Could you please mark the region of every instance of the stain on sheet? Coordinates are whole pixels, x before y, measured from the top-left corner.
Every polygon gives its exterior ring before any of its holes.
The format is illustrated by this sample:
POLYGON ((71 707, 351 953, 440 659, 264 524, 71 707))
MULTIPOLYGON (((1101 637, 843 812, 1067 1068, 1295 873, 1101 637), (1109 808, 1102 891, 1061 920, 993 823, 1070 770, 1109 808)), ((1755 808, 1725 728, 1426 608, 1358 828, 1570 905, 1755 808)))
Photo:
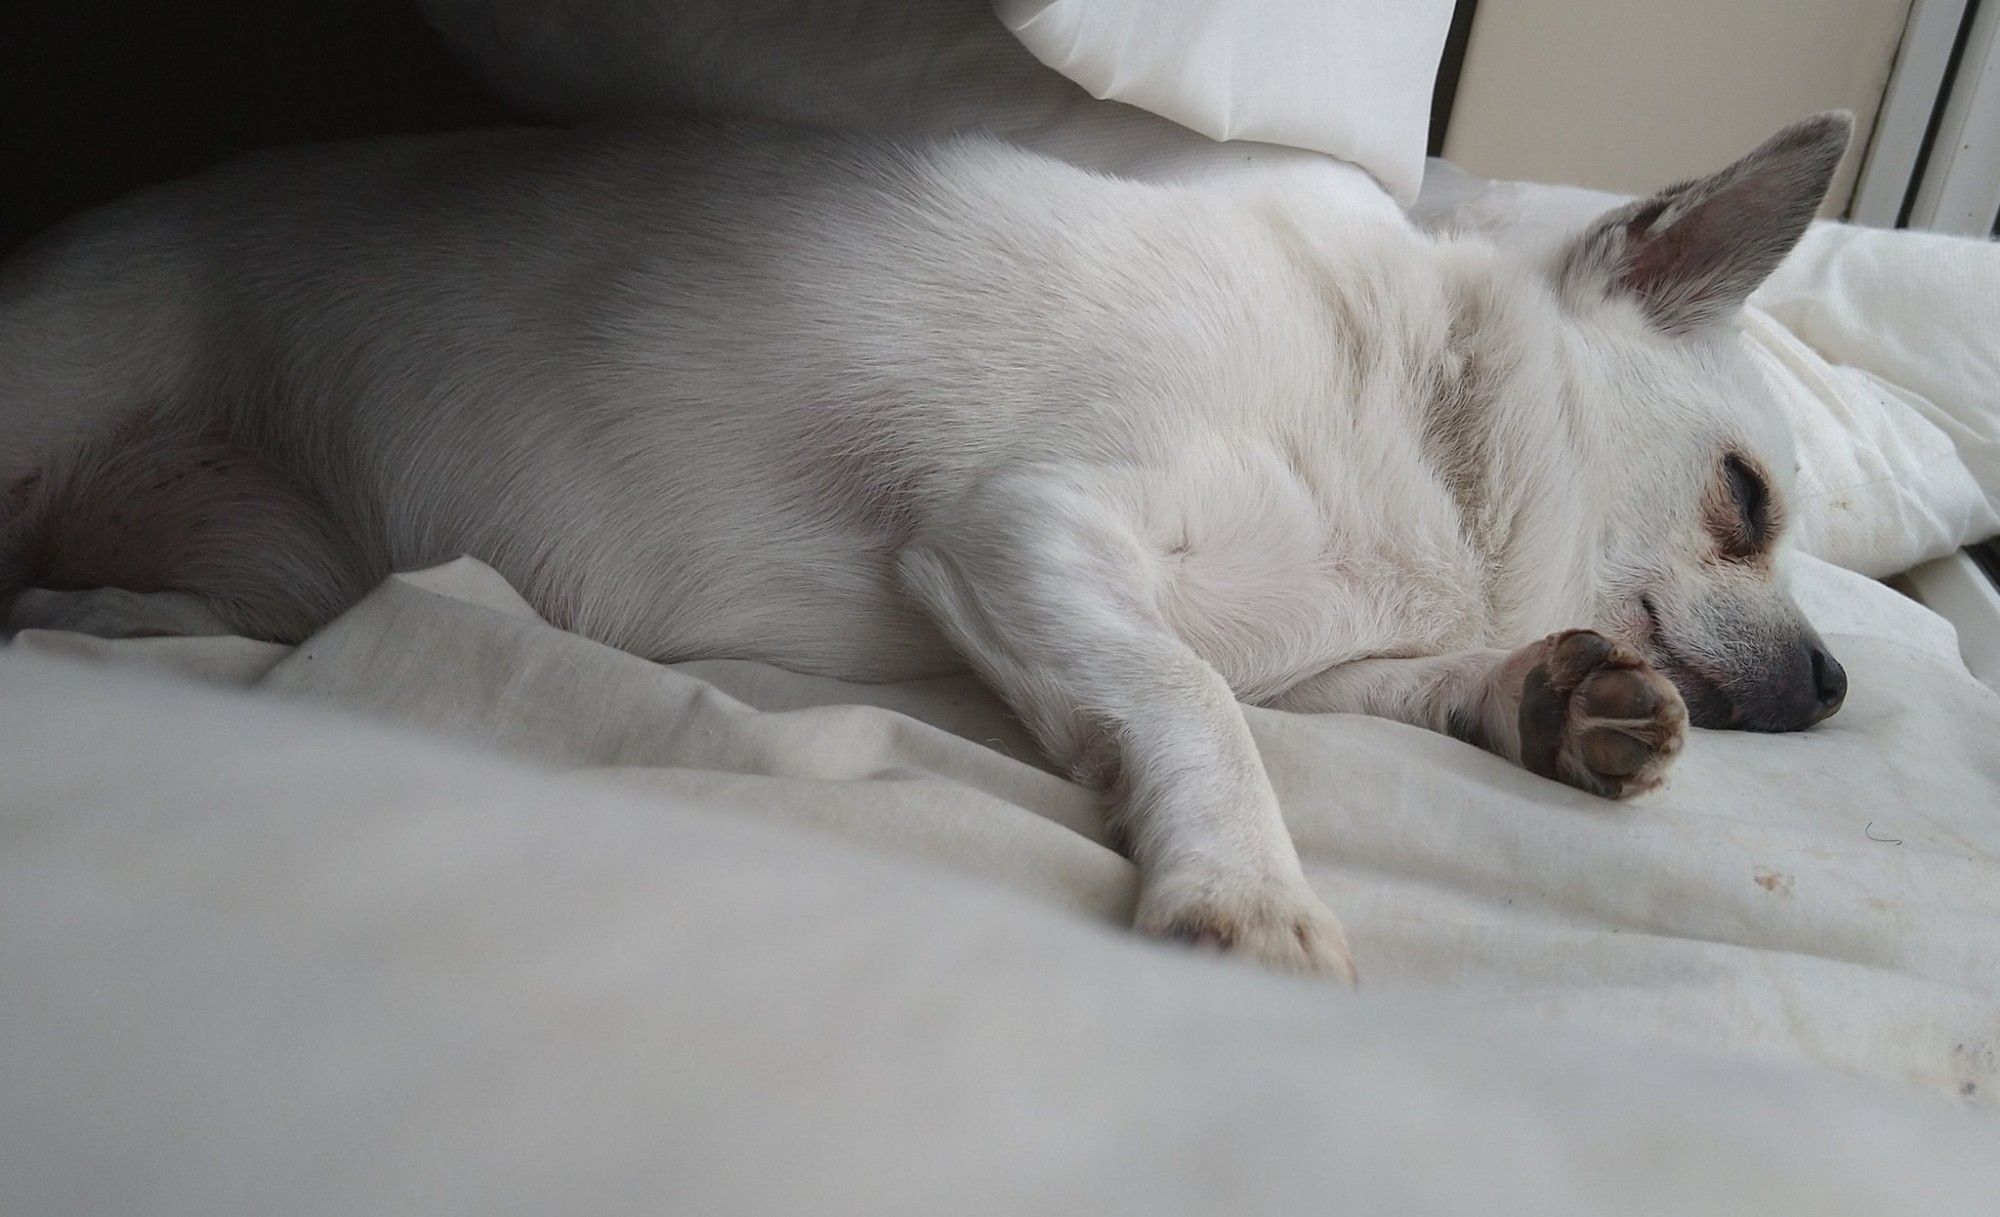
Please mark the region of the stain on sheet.
POLYGON ((1757 885, 1774 894, 1788 896, 1792 894, 1794 881, 1792 876, 1768 867, 1757 867, 1754 872, 1753 880, 1757 885))

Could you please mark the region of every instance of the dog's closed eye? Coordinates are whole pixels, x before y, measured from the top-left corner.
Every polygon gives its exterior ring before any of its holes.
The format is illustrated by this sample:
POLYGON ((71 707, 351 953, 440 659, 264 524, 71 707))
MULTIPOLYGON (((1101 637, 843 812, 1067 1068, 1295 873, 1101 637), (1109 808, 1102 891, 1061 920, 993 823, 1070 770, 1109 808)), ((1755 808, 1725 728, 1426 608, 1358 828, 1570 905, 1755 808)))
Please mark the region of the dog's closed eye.
POLYGON ((1711 512, 1710 525, 1723 557, 1740 560, 1753 558, 1768 550, 1775 528, 1775 512, 1766 478, 1751 460, 1731 452, 1722 461, 1720 475, 1725 509, 1711 512))

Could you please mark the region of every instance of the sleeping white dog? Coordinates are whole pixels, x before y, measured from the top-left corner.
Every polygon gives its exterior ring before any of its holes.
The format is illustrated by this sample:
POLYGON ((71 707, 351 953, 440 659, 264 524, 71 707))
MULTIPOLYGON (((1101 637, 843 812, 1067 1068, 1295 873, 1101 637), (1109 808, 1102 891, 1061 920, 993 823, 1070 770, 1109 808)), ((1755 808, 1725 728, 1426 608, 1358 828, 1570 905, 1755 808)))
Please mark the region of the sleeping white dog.
POLYGON ((1840 706, 1845 678, 1781 586, 1789 437, 1732 332, 1731 315, 1807 226, 1847 140, 1850 120, 1834 113, 1793 125, 1723 172, 1610 213, 1543 261, 1258 189, 1152 185, 1098 176, 980 137, 913 143, 739 124, 641 132, 465 134, 270 154, 94 213, 15 259, 0 280, 0 592, 12 625, 303 638, 391 571, 472 553, 504 573, 551 622, 660 661, 731 655, 858 680, 898 680, 972 666, 1012 705, 1056 762, 1113 786, 1116 821, 1143 874, 1139 926, 1302 970, 1352 975, 1339 924, 1307 884, 1237 703, 1382 715, 1453 734, 1557 780, 1614 798, 1654 786, 1695 726, 1802 729, 1840 706))

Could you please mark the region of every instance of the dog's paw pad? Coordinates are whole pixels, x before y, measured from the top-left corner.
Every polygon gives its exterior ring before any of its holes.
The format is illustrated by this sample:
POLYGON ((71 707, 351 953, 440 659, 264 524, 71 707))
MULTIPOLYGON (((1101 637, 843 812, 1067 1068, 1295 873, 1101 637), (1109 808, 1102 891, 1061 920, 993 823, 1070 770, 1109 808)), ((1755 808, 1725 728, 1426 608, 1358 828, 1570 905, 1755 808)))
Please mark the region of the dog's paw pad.
POLYGON ((1671 685, 1664 685, 1648 668, 1602 668, 1592 673, 1579 683, 1575 697, 1586 713, 1599 717, 1627 719, 1648 719, 1658 714, 1663 706, 1662 687, 1671 692, 1671 685))
POLYGON ((1559 634, 1532 645, 1542 650, 1541 660, 1528 669, 1521 692, 1520 726, 1524 767, 1593 793, 1618 798, 1656 787, 1685 740, 1687 713, 1677 689, 1633 648, 1586 629, 1559 634))

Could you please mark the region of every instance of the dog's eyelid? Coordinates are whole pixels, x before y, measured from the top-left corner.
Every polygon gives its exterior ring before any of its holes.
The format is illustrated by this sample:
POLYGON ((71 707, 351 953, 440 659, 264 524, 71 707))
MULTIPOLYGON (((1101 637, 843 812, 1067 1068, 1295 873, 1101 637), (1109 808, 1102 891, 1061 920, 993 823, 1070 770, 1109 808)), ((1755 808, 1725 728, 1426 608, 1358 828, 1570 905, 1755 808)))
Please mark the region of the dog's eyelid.
POLYGON ((1765 551, 1776 532, 1776 512, 1767 480, 1754 460, 1730 451, 1722 460, 1722 473, 1732 511, 1717 534, 1725 552, 1734 557, 1748 557, 1765 551))
POLYGON ((1732 453, 1724 457, 1724 467, 1730 479, 1732 492, 1747 518, 1762 511, 1768 500, 1767 488, 1761 475, 1752 465, 1738 454, 1732 453))

